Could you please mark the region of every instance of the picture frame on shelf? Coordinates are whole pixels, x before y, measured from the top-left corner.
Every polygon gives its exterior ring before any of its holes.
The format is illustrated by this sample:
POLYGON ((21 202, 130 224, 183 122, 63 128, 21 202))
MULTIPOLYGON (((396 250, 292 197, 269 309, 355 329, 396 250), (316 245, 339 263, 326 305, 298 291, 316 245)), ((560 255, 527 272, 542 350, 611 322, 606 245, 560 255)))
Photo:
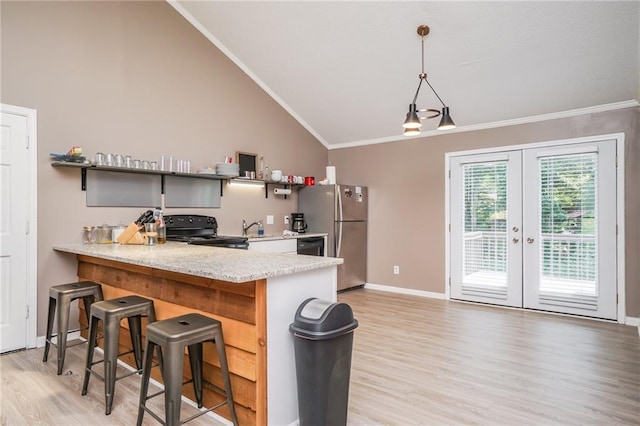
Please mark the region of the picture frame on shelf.
POLYGON ((254 175, 256 175, 256 164, 257 154, 248 152, 236 151, 236 161, 239 166, 239 177, 245 177, 245 172, 254 172, 254 175))

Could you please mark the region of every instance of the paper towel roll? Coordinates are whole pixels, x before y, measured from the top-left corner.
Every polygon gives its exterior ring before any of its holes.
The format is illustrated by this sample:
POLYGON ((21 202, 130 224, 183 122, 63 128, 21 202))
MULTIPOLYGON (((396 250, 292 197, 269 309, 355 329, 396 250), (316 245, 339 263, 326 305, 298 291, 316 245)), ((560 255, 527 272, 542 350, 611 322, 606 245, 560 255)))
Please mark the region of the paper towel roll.
POLYGON ((274 194, 277 195, 287 195, 291 194, 291 189, 279 188, 275 188, 274 190, 274 194))
POLYGON ((336 182, 336 170, 335 166, 327 166, 326 169, 326 177, 328 181, 328 184, 335 184, 336 182))

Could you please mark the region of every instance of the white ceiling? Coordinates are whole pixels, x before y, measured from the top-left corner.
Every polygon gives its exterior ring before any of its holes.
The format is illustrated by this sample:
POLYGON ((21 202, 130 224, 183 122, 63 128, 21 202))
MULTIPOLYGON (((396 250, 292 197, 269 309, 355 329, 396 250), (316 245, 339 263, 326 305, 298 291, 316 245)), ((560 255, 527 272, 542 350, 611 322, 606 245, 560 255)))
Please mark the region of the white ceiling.
MULTIPOLYGON (((187 19, 235 62, 328 148, 334 148, 402 139, 402 123, 416 89, 421 68, 420 38, 415 31, 419 25, 426 24, 432 30, 425 40, 425 68, 430 82, 450 108, 452 117, 461 131, 571 114, 575 110, 599 110, 635 105, 640 98, 640 1, 453 2, 355 1, 201 1, 167 0, 187 19)), ((441 108, 429 87, 422 87, 417 103, 418 108, 441 108)), ((424 122, 422 136, 435 134, 437 119, 424 122)))

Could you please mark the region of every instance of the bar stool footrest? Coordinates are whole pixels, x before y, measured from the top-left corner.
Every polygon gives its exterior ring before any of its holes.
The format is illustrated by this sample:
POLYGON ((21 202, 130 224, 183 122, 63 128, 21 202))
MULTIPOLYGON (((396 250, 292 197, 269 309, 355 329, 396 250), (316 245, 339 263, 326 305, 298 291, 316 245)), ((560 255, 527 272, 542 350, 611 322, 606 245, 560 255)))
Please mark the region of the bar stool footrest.
MULTIPOLYGON (((83 340, 79 342, 69 343, 66 344, 66 348, 68 348, 81 345, 87 343, 87 340, 83 340)), ((49 343, 49 344, 57 348, 59 344, 55 343, 54 343, 48 340, 45 341, 49 343)))
MULTIPOLYGON (((145 400, 146 401, 147 401, 155 397, 165 393, 165 389, 166 389, 163 385, 163 389, 153 394, 147 396, 145 400)), ((182 386, 184 386, 193 382, 192 378, 191 380, 188 380, 182 383, 182 386)))
MULTIPOLYGON (((138 371, 133 371, 114 378, 115 381, 117 381, 124 378, 129 377, 135 374, 139 374, 141 370, 136 370, 138 371)), ((88 370, 89 373, 94 376, 103 381, 104 381, 104 377, 97 372, 92 370, 88 370)))
MULTIPOLYGON (((184 424, 192 420, 217 409, 228 403, 226 399, 216 405, 208 408, 198 408, 199 411, 191 416, 179 421, 179 425, 184 424)), ((162 424, 166 426, 166 422, 150 409, 147 405, 140 407, 145 411, 162 424)), ((145 402, 152 398, 160 395, 164 393, 164 390, 160 391, 147 397, 145 402)))

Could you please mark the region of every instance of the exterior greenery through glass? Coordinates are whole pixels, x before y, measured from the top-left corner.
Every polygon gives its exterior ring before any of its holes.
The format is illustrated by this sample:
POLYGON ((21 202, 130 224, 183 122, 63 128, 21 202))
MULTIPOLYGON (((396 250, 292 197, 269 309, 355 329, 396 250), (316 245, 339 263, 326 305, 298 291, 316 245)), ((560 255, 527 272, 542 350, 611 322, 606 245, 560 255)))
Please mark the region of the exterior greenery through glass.
MULTIPOLYGON (((595 283, 597 276, 597 239, 596 212, 597 153, 587 153, 542 157, 538 159, 538 203, 540 263, 540 290, 544 292, 578 293, 593 295, 597 292, 595 283)), ((464 200, 464 276, 480 272, 505 273, 507 266, 506 228, 507 224, 507 163, 503 161, 465 164, 463 168, 464 200)), ((531 208, 528 200, 523 200, 525 208, 531 208)))

